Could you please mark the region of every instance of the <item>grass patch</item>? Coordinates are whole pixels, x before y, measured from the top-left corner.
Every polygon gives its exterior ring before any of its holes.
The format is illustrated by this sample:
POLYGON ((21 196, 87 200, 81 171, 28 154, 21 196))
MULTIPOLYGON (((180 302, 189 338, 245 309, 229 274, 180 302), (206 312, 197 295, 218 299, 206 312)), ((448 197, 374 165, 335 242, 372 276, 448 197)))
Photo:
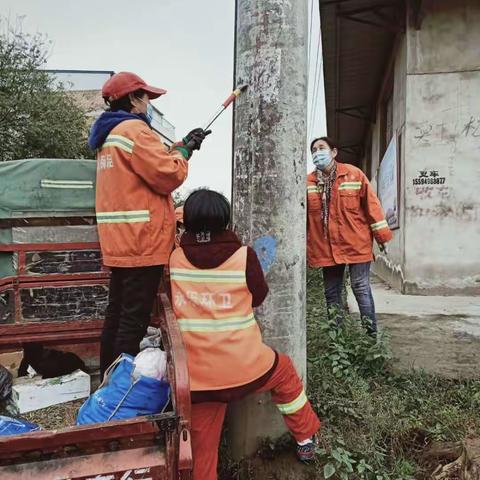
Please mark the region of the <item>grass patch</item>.
POLYGON ((470 432, 479 432, 480 381, 459 381, 442 379, 418 371, 399 374, 391 370, 388 337, 381 332, 376 340, 369 336, 361 322, 347 316, 342 326, 338 329, 329 321, 325 304, 320 270, 309 270, 308 275, 307 292, 308 389, 310 398, 323 423, 321 442, 322 447, 317 467, 325 478, 378 480, 424 478, 426 474, 419 462, 421 452, 433 441, 460 441, 470 432))
MULTIPOLYGON (((295 475, 285 474, 289 480, 312 478, 338 480, 426 480, 441 460, 435 460, 434 464, 422 464, 422 455, 431 444, 462 441, 469 434, 478 434, 480 425, 480 381, 460 381, 443 379, 418 371, 399 373, 391 369, 391 355, 388 336, 380 332, 376 339, 368 335, 364 324, 346 314, 344 322, 339 329, 331 320, 339 312, 326 312, 321 271, 310 269, 307 276, 307 328, 308 396, 322 421, 321 446, 315 468, 305 468, 305 474, 295 475)), ((242 478, 267 480, 266 476, 257 471, 255 461, 238 464, 229 459, 228 449, 224 438, 220 455, 220 480, 237 480, 242 478), (250 465, 245 475, 245 464, 250 465)), ((294 442, 287 436, 274 443, 266 439, 255 460, 270 459, 274 462, 284 458, 294 450, 294 442)), ((279 473, 268 478, 284 478, 279 473)), ((279 470, 285 467, 278 461, 279 470)))

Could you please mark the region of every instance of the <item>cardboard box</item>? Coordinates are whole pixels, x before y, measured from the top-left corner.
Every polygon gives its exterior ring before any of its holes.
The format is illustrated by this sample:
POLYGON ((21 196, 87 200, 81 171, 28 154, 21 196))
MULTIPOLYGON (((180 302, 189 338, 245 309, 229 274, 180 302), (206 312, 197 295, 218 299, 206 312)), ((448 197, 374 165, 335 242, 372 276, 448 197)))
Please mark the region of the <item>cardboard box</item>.
POLYGON ((23 358, 23 350, 19 351, 2 353, 0 355, 0 364, 6 368, 12 375, 15 379, 18 375, 18 369, 23 358))
POLYGON ((16 379, 12 388, 12 402, 14 407, 20 414, 79 399, 88 397, 90 394, 90 376, 82 371, 78 370, 70 374, 49 379, 42 379, 38 377, 29 378, 23 377, 16 379))

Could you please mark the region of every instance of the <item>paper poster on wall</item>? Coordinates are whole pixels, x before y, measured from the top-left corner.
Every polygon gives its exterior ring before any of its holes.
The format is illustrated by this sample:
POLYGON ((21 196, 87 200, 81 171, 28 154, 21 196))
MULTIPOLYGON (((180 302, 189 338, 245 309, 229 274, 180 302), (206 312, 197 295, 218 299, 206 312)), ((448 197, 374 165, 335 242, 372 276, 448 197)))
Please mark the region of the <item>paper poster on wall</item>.
POLYGON ((399 224, 398 197, 398 175, 397 142, 395 134, 388 147, 380 164, 378 172, 378 179, 377 190, 379 198, 386 215, 386 219, 391 229, 398 228, 399 224))

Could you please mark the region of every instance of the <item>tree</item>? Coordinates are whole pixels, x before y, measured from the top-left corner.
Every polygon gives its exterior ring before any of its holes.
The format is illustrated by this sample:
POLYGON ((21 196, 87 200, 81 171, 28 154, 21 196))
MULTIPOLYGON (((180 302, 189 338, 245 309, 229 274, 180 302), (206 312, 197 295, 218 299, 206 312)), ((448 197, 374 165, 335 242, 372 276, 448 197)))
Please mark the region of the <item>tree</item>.
POLYGON ((28 158, 92 158, 92 153, 86 145, 87 123, 84 113, 65 92, 62 85, 55 84, 54 78, 47 72, 41 69, 47 61, 49 43, 46 37, 40 34, 30 35, 23 32, 21 26, 21 18, 13 28, 7 19, 0 19, 0 104, 0 161, 28 158))
POLYGON ((182 206, 185 202, 185 199, 184 194, 183 194, 178 190, 177 190, 173 192, 172 196, 175 208, 182 206))

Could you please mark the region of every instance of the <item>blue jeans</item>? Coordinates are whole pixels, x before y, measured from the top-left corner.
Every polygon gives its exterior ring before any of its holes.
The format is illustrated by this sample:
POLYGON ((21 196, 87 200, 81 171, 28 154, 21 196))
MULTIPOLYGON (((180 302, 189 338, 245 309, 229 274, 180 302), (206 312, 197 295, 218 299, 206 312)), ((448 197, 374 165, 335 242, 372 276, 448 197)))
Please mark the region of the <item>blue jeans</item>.
MULTIPOLYGON (((366 317, 372 322, 368 327, 369 333, 375 333, 377 328, 376 324, 375 307, 370 284, 370 271, 371 261, 366 263, 350 264, 349 267, 351 287, 356 299, 362 319, 366 317)), ((342 264, 323 268, 324 290, 326 299, 327 307, 337 306, 341 312, 342 306, 342 294, 344 282, 344 273, 346 265, 342 264)), ((341 316, 337 317, 337 323, 341 323, 341 316)))

